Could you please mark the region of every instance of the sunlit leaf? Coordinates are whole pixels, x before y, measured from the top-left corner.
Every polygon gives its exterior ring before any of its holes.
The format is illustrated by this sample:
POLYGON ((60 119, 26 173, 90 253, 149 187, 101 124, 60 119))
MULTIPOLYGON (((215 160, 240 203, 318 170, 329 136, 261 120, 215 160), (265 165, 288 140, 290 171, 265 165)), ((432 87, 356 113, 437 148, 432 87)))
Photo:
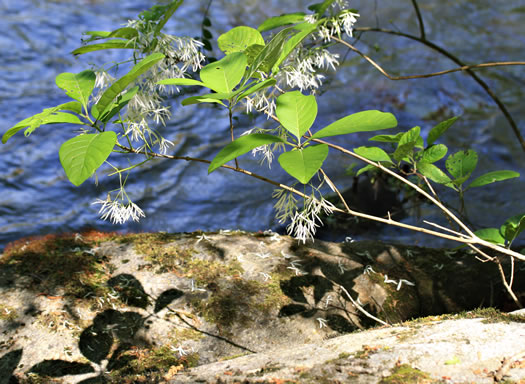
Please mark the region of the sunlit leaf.
POLYGON ((264 65, 265 68, 272 68, 279 58, 283 50, 283 48, 287 38, 295 32, 293 27, 289 27, 282 30, 275 35, 272 39, 261 51, 255 58, 249 68, 246 74, 244 82, 246 82, 264 65))
POLYGON ((2 143, 6 143, 11 137, 19 131, 27 127, 28 127, 25 133, 26 136, 30 135, 34 130, 42 125, 51 124, 67 123, 83 125, 85 124, 75 115, 57 111, 57 107, 53 108, 47 109, 40 113, 25 119, 19 122, 8 130, 2 137, 2 143))
POLYGON ((260 32, 253 28, 245 26, 238 26, 221 35, 217 40, 218 45, 220 50, 227 54, 238 52, 244 52, 246 48, 255 44, 264 46, 265 42, 260 32))
POLYGON ((377 135, 369 139, 369 141, 385 142, 390 143, 398 143, 401 138, 404 134, 406 132, 399 132, 399 133, 391 135, 377 135))
POLYGON ((477 153, 473 150, 466 150, 464 151, 460 151, 448 157, 445 163, 446 168, 451 175, 453 176, 454 180, 454 184, 459 185, 463 184, 470 176, 475 169, 478 161, 478 157, 477 153))
POLYGON ((115 132, 107 131, 103 133, 79 135, 67 141, 60 147, 59 154, 60 161, 68 178, 75 186, 79 186, 87 179, 101 166, 111 153, 116 142, 117 138, 115 132))
POLYGON ((293 91, 291 92, 287 92, 279 96, 276 101, 276 114, 280 122, 284 128, 297 137, 298 140, 310 129, 317 115, 317 103, 314 95, 305 96, 299 91, 293 91))
POLYGON ((392 128, 397 126, 397 119, 390 113, 386 113, 374 110, 360 112, 350 115, 338 120, 315 133, 312 138, 320 138, 359 132, 373 131, 392 128))
POLYGON ((304 21, 305 13, 300 12, 296 13, 284 14, 280 16, 273 17, 266 19, 263 23, 258 26, 258 31, 262 32, 277 28, 286 25, 293 24, 304 21))
POLYGON ((445 185, 453 189, 456 189, 454 185, 452 184, 452 180, 440 169, 433 164, 421 162, 417 164, 418 170, 420 173, 429 179, 439 184, 445 185))
POLYGON ((496 228, 485 228, 474 232, 474 234, 483 240, 488 241, 495 244, 500 244, 500 245, 505 243, 505 239, 500 232, 500 230, 496 228))
POLYGON ((363 167, 358 170, 355 176, 357 177, 362 174, 371 170, 376 169, 377 169, 377 167, 370 164, 367 164, 367 165, 363 167))
POLYGON ((281 154, 278 159, 281 166, 286 172, 299 181, 304 184, 307 184, 312 177, 318 172, 327 156, 329 150, 327 144, 323 144, 319 145, 311 146, 301 149, 295 149, 281 154))
POLYGON ((90 97, 95 85, 96 76, 94 72, 90 70, 86 70, 77 74, 71 73, 62 73, 57 76, 55 80, 58 87, 64 90, 68 96, 78 101, 86 108, 90 97))
POLYGON ((431 145, 452 126, 459 117, 454 117, 450 119, 449 119, 438 124, 434 127, 431 130, 428 135, 427 141, 427 145, 429 146, 431 145))
POLYGON ((441 144, 436 144, 438 145, 433 145, 425 149, 421 154, 421 161, 428 163, 433 163, 438 161, 444 157, 447 153, 448 149, 445 145, 441 144))
POLYGON ((241 52, 236 52, 226 56, 222 59, 211 63, 202 68, 200 74, 200 78, 205 85, 219 93, 228 93, 232 91, 234 87, 238 85, 244 74, 247 63, 247 57, 241 52))
POLYGON ((94 118, 98 120, 103 122, 107 122, 128 104, 138 91, 139 87, 135 86, 122 95, 119 95, 116 100, 111 109, 107 109, 109 110, 103 116, 99 116, 98 111, 96 104, 92 109, 92 113, 94 118))
POLYGON ((518 177, 521 175, 516 172, 508 170, 501 170, 497 171, 489 172, 480 176, 473 180, 468 187, 469 188, 479 187, 496 182, 505 180, 518 177))
POLYGON ((261 82, 258 82, 254 85, 250 87, 245 91, 244 91, 238 96, 238 100, 240 100, 247 96, 248 96, 262 89, 275 85, 276 81, 274 78, 269 78, 261 82))
POLYGON ((70 53, 74 55, 78 55, 87 53, 101 50, 114 49, 135 49, 135 44, 128 40, 110 40, 103 43, 94 44, 86 45, 76 49, 70 53))
POLYGON ((508 241, 511 242, 523 231, 525 230, 525 214, 520 214, 514 216, 510 218, 504 223, 500 229, 501 232, 508 241))
POLYGON ((215 156, 208 169, 208 174, 230 161, 252 150, 257 147, 283 141, 280 137, 266 134, 248 134, 250 135, 245 135, 238 138, 227 145, 215 156))
POLYGON ((161 60, 163 60, 165 56, 160 53, 155 53, 148 56, 134 66, 129 72, 114 83, 103 93, 96 105, 97 110, 101 116, 103 115, 111 108, 112 104, 119 94, 122 92, 131 84, 150 69, 161 60))
POLYGON ((311 24, 306 22, 294 27, 296 29, 300 31, 287 40, 283 47, 282 51, 278 59, 268 70, 272 69, 274 73, 277 73, 279 65, 289 56, 304 39, 317 29, 319 23, 311 24))
POLYGON ((169 78, 171 79, 166 79, 158 81, 157 84, 170 85, 186 85, 191 86, 195 85, 205 87, 207 86, 202 82, 197 80, 185 78, 169 78))
POLYGON ((362 147, 355 148, 354 151, 357 154, 368 159, 369 160, 379 162, 383 161, 384 162, 392 162, 392 161, 386 152, 380 148, 376 147, 368 147, 360 146, 362 147))

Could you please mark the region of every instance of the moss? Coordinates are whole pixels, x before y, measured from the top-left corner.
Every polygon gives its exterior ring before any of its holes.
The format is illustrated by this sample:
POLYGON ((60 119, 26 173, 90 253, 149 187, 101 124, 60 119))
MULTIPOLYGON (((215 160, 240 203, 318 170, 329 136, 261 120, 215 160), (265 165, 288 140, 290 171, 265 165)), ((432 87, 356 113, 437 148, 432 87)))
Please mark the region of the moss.
POLYGON ((12 307, 2 304, 0 304, 0 320, 9 321, 14 321, 18 316, 16 310, 12 307))
POLYGON ((397 366, 391 371, 391 375, 382 379, 378 384, 421 384, 432 383, 433 381, 428 373, 423 372, 416 368, 414 368, 407 364, 404 364, 397 366))
POLYGON ((122 384, 141 382, 149 383, 154 382, 164 382, 163 377, 174 367, 180 369, 192 367, 198 365, 199 356, 195 353, 181 357, 168 346, 164 346, 154 349, 139 349, 135 348, 122 351, 118 356, 114 357, 114 368, 110 373, 110 383, 124 383, 122 384))
POLYGON ((199 340, 205 337, 203 333, 193 329, 189 328, 178 328, 172 333, 171 338, 171 340, 175 342, 180 342, 190 340, 199 340))
POLYGON ((338 355, 338 359, 345 359, 351 356, 351 354, 344 352, 343 352, 338 355))
POLYGON ((197 285, 202 286, 208 286, 209 284, 216 283, 219 279, 230 278, 239 279, 244 271, 241 265, 238 261, 233 261, 228 264, 226 264, 219 262, 199 259, 197 258, 192 258, 183 262, 181 268, 185 276, 194 280, 197 285))
POLYGON ((7 245, 2 260, 0 264, 12 269, 14 275, 23 276, 28 280, 30 289, 48 296, 62 296, 77 299, 100 297, 105 297, 110 291, 105 284, 114 269, 109 260, 92 250, 91 244, 95 244, 103 237, 99 234, 90 233, 88 237, 98 239, 91 242, 82 236, 82 240, 74 235, 50 235, 38 237, 21 239, 7 245))
POLYGON ((163 233, 141 233, 139 234, 131 234, 120 237, 118 241, 125 244, 131 243, 137 253, 144 255, 144 259, 151 262, 157 268, 157 273, 172 272, 176 273, 178 272, 181 261, 191 259, 194 253, 193 249, 184 249, 169 244, 176 240, 180 239, 180 235, 163 233))
POLYGON ((504 323, 514 322, 525 323, 525 317, 514 315, 508 313, 502 312, 495 308, 477 308, 477 309, 451 314, 446 314, 417 318, 403 323, 403 325, 414 326, 421 324, 426 324, 431 322, 448 320, 467 319, 484 318, 483 323, 491 323, 506 322, 504 323))

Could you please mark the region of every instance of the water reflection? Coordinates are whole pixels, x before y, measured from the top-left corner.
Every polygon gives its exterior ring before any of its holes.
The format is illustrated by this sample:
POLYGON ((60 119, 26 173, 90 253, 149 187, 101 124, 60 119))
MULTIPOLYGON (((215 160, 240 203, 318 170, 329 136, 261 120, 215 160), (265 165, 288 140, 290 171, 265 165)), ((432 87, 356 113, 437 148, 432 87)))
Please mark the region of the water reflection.
MULTIPOLYGON (((155 160, 130 176, 127 190, 148 216, 138 224, 116 227, 97 219, 96 208, 90 203, 118 185, 116 180, 101 177, 98 187, 89 181, 77 189, 67 181, 59 164, 57 153, 60 143, 73 136, 69 128, 56 125, 42 128, 26 139, 21 134, 0 147, 0 244, 24 235, 75 230, 91 224, 103 229, 183 231, 235 228, 260 230, 279 225, 273 218, 271 193, 273 187, 222 169, 209 176, 203 164, 155 160)), ((475 177, 483 170, 510 169, 524 173, 524 157, 506 121, 492 101, 472 79, 461 73, 429 79, 395 82, 387 80, 364 62, 340 48, 336 48, 346 60, 335 78, 327 77, 328 91, 318 100, 320 113, 314 127, 321 127, 347 114, 365 109, 377 109, 394 112, 403 129, 418 125, 426 132, 438 121, 456 115, 463 116, 444 141, 453 149, 461 149, 468 145, 480 152, 480 162, 475 177)), ((152 1, 119 1, 117 13, 115 1, 14 1, 0 0, 0 9, 5 26, 0 41, 0 119, 2 132, 23 118, 66 100, 53 81, 59 72, 78 72, 90 64, 118 60, 122 52, 90 54, 76 59, 67 53, 78 47, 81 33, 87 30, 111 30, 151 5, 152 1)), ((497 60, 521 60, 525 35, 521 23, 525 2, 447 1, 420 1, 428 38, 445 47, 469 63, 497 60)), ((210 158, 227 142, 227 116, 218 108, 180 107, 177 97, 173 101, 174 118, 164 130, 168 139, 175 142, 174 154, 210 158)), ((392 74, 414 74, 455 67, 450 61, 410 40, 388 35, 368 33, 361 35, 356 45, 377 60, 392 74)), ((513 214, 525 210, 521 197, 525 182, 523 178, 473 191, 468 209, 472 221, 481 226, 496 226, 513 214)), ((243 24, 255 26, 268 16, 305 8, 311 1, 290 2, 247 0, 240 6, 238 1, 214 0, 210 10, 215 36, 232 26, 243 24)), ((409 0, 382 2, 355 0, 350 3, 363 15, 359 26, 380 26, 416 34, 418 30, 409 0)), ((522 67, 488 69, 480 72, 508 106, 523 132, 525 113, 520 104, 524 94, 522 67)), ((208 2, 186 2, 167 27, 174 33, 199 34, 202 12, 208 2)), ((339 186, 351 184, 343 169, 352 162, 332 152, 326 168, 339 186)), ((362 237, 428 242, 428 238, 386 227, 382 232, 365 233, 362 237)), ((268 176, 273 171, 258 167, 256 159, 242 158, 242 165, 268 176)), ((356 136, 339 141, 350 147, 363 146, 368 135, 356 136)), ((440 214, 424 206, 423 212, 431 220, 441 222, 440 214)), ((254 125, 248 119, 240 119, 238 133, 254 125)), ((289 178, 281 173, 276 177, 286 183, 289 178)), ((267 124, 263 118, 257 124, 267 124)))

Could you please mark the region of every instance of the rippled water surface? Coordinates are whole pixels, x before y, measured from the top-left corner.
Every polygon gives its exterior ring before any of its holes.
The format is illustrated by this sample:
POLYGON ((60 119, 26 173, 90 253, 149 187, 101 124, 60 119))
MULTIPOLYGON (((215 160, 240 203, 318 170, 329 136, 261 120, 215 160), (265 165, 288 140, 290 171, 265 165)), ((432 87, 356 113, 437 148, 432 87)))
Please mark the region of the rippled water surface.
MULTIPOLYGON (((61 231, 73 231, 88 226, 109 230, 158 231, 185 231, 233 228, 260 230, 278 227, 273 216, 272 186, 225 170, 219 170, 208 177, 205 164, 157 160, 130 175, 127 191, 148 216, 139 223, 120 227, 98 220, 96 207, 90 203, 118 185, 117 180, 101 175, 98 187, 90 180, 77 189, 67 181, 58 160, 58 149, 61 143, 75 134, 66 126, 52 125, 42 127, 29 137, 18 134, 0 149, 0 248, 8 241, 22 236, 61 231)), ((509 169, 524 173, 524 155, 501 112, 478 84, 462 72, 429 79, 392 82, 353 54, 339 48, 340 55, 347 58, 335 78, 328 76, 326 92, 318 99, 320 110, 315 127, 319 128, 347 114, 366 109, 378 109, 395 113, 402 129, 420 125, 425 132, 438 122, 454 115, 463 115, 445 137, 445 144, 456 150, 470 146, 480 154, 477 176, 483 170, 509 169)), ((3 28, 0 38, 0 129, 2 133, 24 118, 67 100, 53 82, 57 73, 82 71, 92 63, 100 64, 121 58, 121 52, 88 54, 76 59, 68 53, 79 46, 82 31, 114 29, 154 3, 150 1, 69 0, 61 1, 0 0, 0 18, 3 28)), ((525 10, 525 1, 433 1, 420 1, 428 38, 469 63, 496 61, 524 60, 525 32, 522 22, 525 10)), ((173 119, 161 132, 176 144, 172 153, 210 159, 228 140, 227 116, 218 108, 180 107, 180 98, 173 99, 173 119)), ((455 67, 452 62, 418 43, 405 38, 370 32, 360 36, 356 46, 376 59, 392 74, 418 74, 455 67)), ((480 226, 499 226, 508 216, 525 211, 522 195, 525 190, 525 179, 518 179, 473 191, 467 207, 471 221, 480 226)), ((244 24, 256 27, 266 17, 288 11, 305 9, 306 1, 237 1, 213 0, 210 11, 215 36, 232 26, 244 24)), ((358 26, 376 26, 417 34, 418 30, 410 0, 375 1, 357 0, 350 3, 363 14, 358 26)), ((518 66, 483 70, 479 72, 506 104, 523 133, 525 129, 525 111, 523 107, 524 69, 518 66)), ((168 25, 168 30, 175 34, 199 35, 203 13, 208 1, 186 1, 168 25)), ((352 162, 332 152, 326 167, 341 188, 350 183, 343 170, 352 162)), ((381 232, 367 233, 363 237, 430 243, 431 239, 385 227, 381 232)), ((282 173, 257 168, 257 161, 242 157, 242 165, 283 182, 291 181, 282 173)), ((351 147, 366 145, 367 136, 354 136, 341 143, 351 147)), ((439 214, 423 206, 422 214, 439 222, 439 214)), ((240 117, 238 132, 252 127, 247 119, 240 117)))

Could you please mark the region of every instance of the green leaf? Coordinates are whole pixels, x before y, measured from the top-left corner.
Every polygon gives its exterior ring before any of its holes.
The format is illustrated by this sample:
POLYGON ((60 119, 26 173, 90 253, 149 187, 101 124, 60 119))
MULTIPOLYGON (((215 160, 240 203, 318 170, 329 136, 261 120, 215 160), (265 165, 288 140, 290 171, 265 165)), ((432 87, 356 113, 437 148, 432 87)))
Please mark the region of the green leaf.
POLYGON ((377 169, 377 167, 369 164, 363 167, 358 170, 355 176, 357 177, 362 174, 371 170, 376 169, 377 169))
POLYGON ((521 175, 516 172, 508 170, 501 170, 497 171, 489 172, 480 176, 473 180, 468 187, 469 188, 479 187, 496 182, 505 180, 518 177, 521 175))
POLYGON ((269 71, 274 65, 276 63, 280 56, 287 38, 292 34, 295 33, 293 27, 289 27, 282 30, 275 35, 272 39, 261 51, 255 58, 249 68, 246 74, 244 83, 246 82, 263 66, 265 67, 265 71, 269 71))
POLYGON ((228 100, 235 96, 236 93, 209 93, 211 94, 200 95, 189 97, 183 100, 181 104, 184 106, 201 103, 217 103, 226 106, 221 100, 228 100))
POLYGON ((276 114, 280 122, 284 128, 297 137, 297 138, 300 143, 300 139, 312 125, 317 115, 317 105, 315 96, 311 95, 307 96, 303 95, 300 91, 294 91, 292 92, 287 92, 279 96, 276 101, 276 114))
POLYGON ((315 12, 320 16, 322 16, 326 10, 335 0, 326 0, 321 3, 314 4, 308 7, 311 10, 315 12))
POLYGON ((245 135, 238 138, 227 145, 215 156, 208 169, 208 174, 230 161, 260 146, 278 142, 285 142, 280 137, 266 134, 248 134, 250 135, 245 135))
POLYGON ((277 28, 286 25, 293 24, 304 21, 305 13, 300 12, 296 13, 284 14, 279 16, 273 17, 266 19, 263 23, 258 26, 258 31, 262 32, 277 28))
POLYGON ((275 85, 276 81, 274 78, 269 78, 261 82, 259 82, 254 85, 250 87, 245 91, 241 93, 238 97, 238 100, 240 100, 247 96, 256 92, 262 89, 275 85))
POLYGON ((505 239, 511 242, 523 231, 525 230, 525 214, 520 214, 514 216, 510 218, 504 223, 500 229, 501 233, 504 235, 505 239))
POLYGON ((101 50, 112 49, 134 49, 135 45, 132 41, 126 40, 110 40, 103 43, 87 45, 82 47, 78 48, 71 52, 74 55, 79 55, 87 53, 101 50))
POLYGON ((65 103, 61 104, 56 107, 55 106, 56 110, 63 111, 70 111, 79 114, 83 113, 82 112, 82 106, 79 102, 75 101, 65 103))
POLYGON ((202 82, 197 80, 186 78, 169 78, 171 79, 166 79, 158 81, 157 84, 170 85, 187 85, 189 86, 196 85, 204 87, 208 87, 202 82))
POLYGON ((25 133, 26 136, 30 135, 35 129, 42 125, 50 124, 67 123, 83 125, 84 124, 76 115, 68 114, 70 113, 57 112, 57 107, 46 109, 40 113, 25 119, 19 122, 5 133, 2 138, 2 143, 6 143, 11 137, 19 131, 27 127, 28 127, 25 133))
POLYGON ((312 177, 316 174, 321 167, 328 154, 329 148, 325 143, 320 145, 311 146, 301 149, 295 149, 281 154, 278 159, 281 166, 286 172, 299 181, 304 184, 307 184, 312 177))
POLYGON ((107 131, 96 134, 88 134, 77 136, 67 141, 60 147, 59 154, 60 161, 68 178, 75 186, 79 186, 95 172, 104 162, 108 158, 112 151, 117 139, 115 132, 107 131))
POLYGON ((112 104, 119 94, 124 91, 127 87, 143 74, 165 57, 162 53, 155 53, 148 56, 138 63, 125 75, 114 83, 104 92, 96 105, 96 108, 102 117, 111 107, 112 104))
POLYGON ((162 20, 159 22, 157 26, 155 31, 155 35, 158 35, 161 31, 164 26, 174 13, 179 7, 183 2, 183 0, 173 0, 170 5, 169 3, 167 9, 163 16, 162 20))
POLYGON ((368 147, 362 146, 357 148, 354 148, 354 152, 359 155, 369 160, 379 162, 383 161, 384 162, 388 162, 392 163, 392 161, 386 152, 380 148, 376 147, 368 147))
POLYGON ((57 86, 65 91, 68 96, 80 102, 86 110, 89 98, 95 86, 96 76, 94 72, 90 70, 86 70, 77 74, 69 73, 62 73, 57 76, 55 80, 57 86))
POLYGON ((102 116, 98 115, 98 111, 96 106, 93 107, 91 112, 92 112, 94 118, 98 120, 103 122, 107 122, 128 104, 131 99, 135 96, 140 87, 136 86, 129 90, 124 94, 117 97, 116 101, 110 109, 102 116))
MULTIPOLYGON (((266 46, 258 44, 254 44, 245 49, 244 52, 245 56, 246 55, 248 59, 247 62, 250 67, 253 63, 255 59, 261 52, 264 48, 266 46)), ((261 65, 262 71, 267 72, 268 72, 270 68, 266 68, 263 63, 263 65, 261 65)))
POLYGON ((452 180, 439 168, 432 164, 422 162, 417 164, 417 168, 420 173, 429 179, 435 182, 449 187, 456 190, 455 186, 452 184, 452 180))
POLYGON ((467 150, 463 151, 460 151, 448 157, 445 163, 447 169, 454 179, 454 183, 458 186, 462 184, 469 178, 471 174, 475 169, 478 161, 478 157, 477 153, 473 150, 467 150))
POLYGON ((420 135, 420 128, 421 127, 417 126, 412 128, 408 131, 404 133, 401 137, 399 141, 399 145, 401 145, 409 143, 414 143, 414 147, 423 148, 423 140, 421 136, 420 135))
POLYGON ((417 126, 412 128, 408 131, 401 135, 398 145, 393 155, 394 159, 398 162, 404 160, 408 161, 408 159, 405 159, 408 155, 412 153, 414 148, 418 146, 423 146, 423 141, 420 135, 420 128, 421 127, 417 126))
POLYGON ((200 76, 203 83, 208 87, 220 93, 228 93, 232 91, 235 86, 239 84, 244 74, 247 64, 247 57, 241 52, 236 52, 225 56, 222 60, 210 63, 201 69, 200 76))
POLYGON ((227 54, 238 52, 243 52, 252 45, 256 44, 264 46, 265 42, 260 32, 253 28, 245 26, 240 26, 234 28, 223 34, 217 39, 217 42, 220 50, 227 54))
POLYGON ((458 115, 458 117, 454 117, 438 124, 434 127, 431 130, 428 135, 427 141, 427 145, 430 146, 431 145, 442 135, 452 126, 459 117, 458 115))
POLYGON ((374 110, 360 112, 350 115, 338 120, 315 133, 311 138, 314 139, 351 133, 373 131, 392 128, 397 126, 397 119, 390 113, 386 113, 374 110))
POLYGON ((399 133, 392 135, 377 135, 369 139, 369 141, 385 142, 390 143, 398 143, 405 132, 399 132, 399 133))
POLYGON ((436 144, 438 145, 433 145, 425 149, 422 153, 421 161, 428 163, 433 163, 440 160, 441 159, 447 154, 448 149, 445 145, 441 144, 436 144))
POLYGON ((483 240, 488 241, 495 244, 505 244, 505 239, 501 234, 499 229, 495 228, 485 228, 474 232, 474 234, 483 240))
POLYGON ((268 70, 272 69, 274 73, 277 73, 279 69, 278 67, 303 40, 309 35, 316 30, 320 23, 311 24, 306 22, 293 27, 299 30, 299 32, 286 41, 278 59, 268 70))

